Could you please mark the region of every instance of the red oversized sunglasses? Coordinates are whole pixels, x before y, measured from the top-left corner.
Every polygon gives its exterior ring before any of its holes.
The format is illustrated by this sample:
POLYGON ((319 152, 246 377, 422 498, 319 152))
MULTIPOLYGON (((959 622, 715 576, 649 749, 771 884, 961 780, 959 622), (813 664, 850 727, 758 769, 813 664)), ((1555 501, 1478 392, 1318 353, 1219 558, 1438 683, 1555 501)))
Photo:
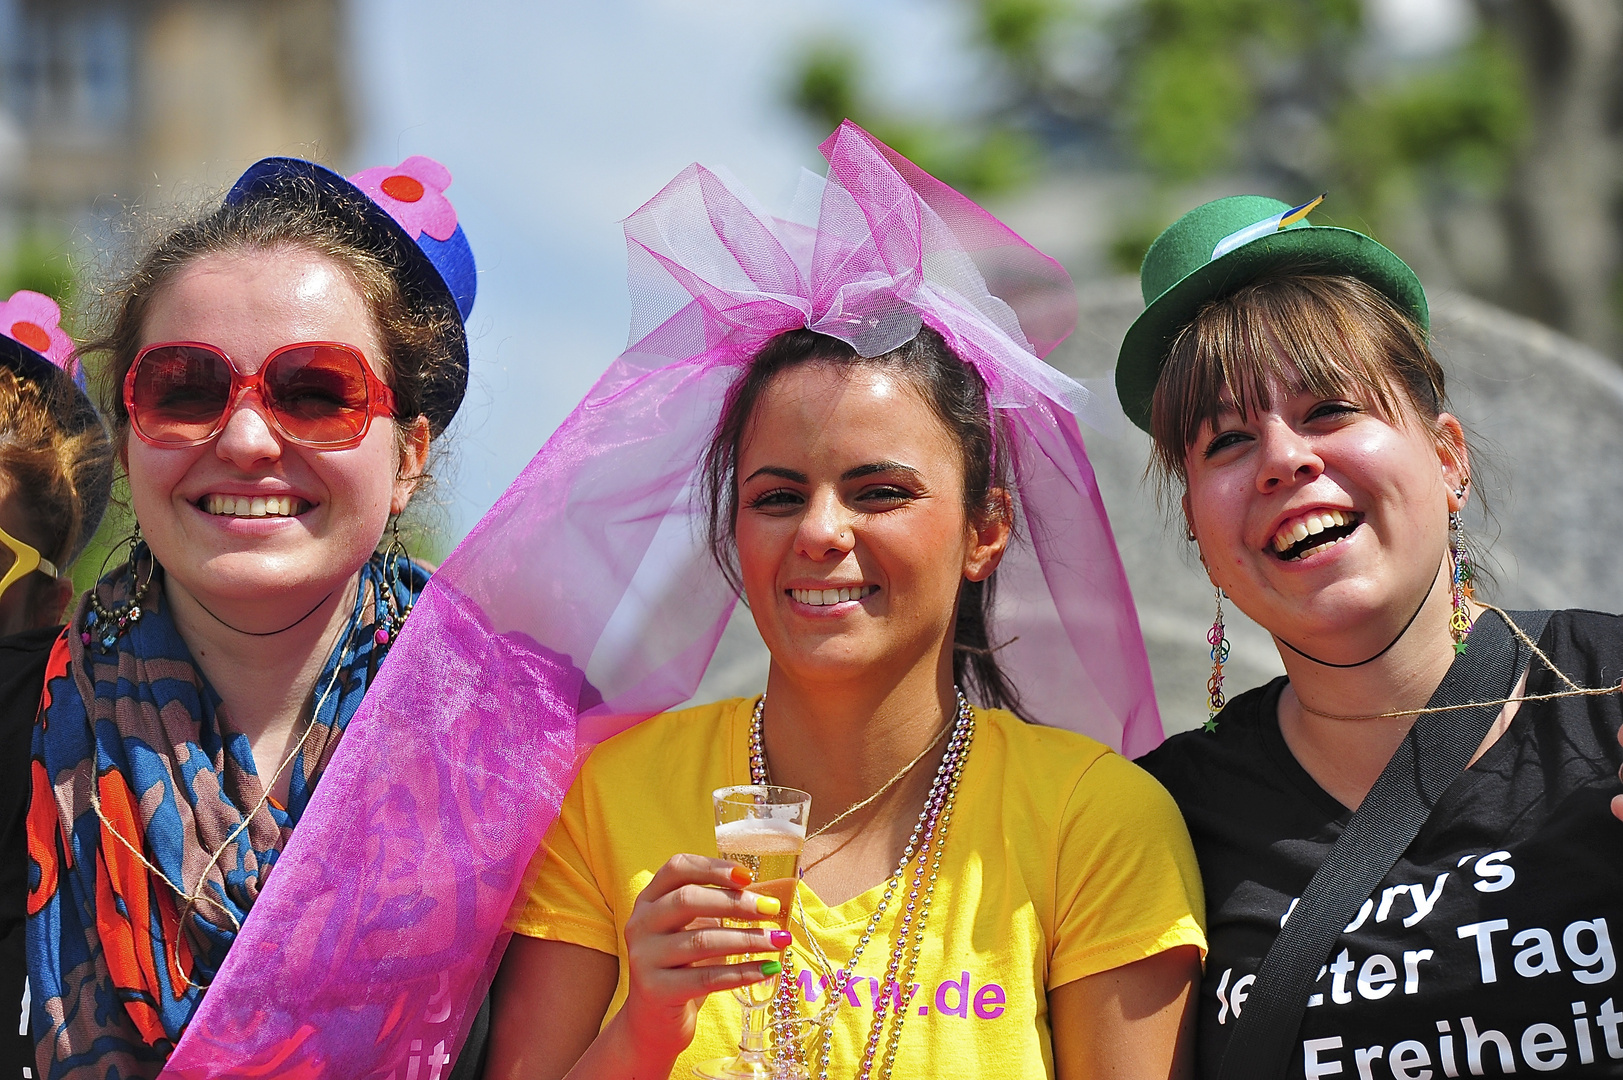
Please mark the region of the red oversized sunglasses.
POLYGON ((392 391, 374 373, 361 352, 351 345, 329 342, 298 342, 274 350, 254 374, 245 375, 229 357, 213 346, 195 342, 170 342, 148 345, 139 351, 124 380, 123 399, 135 432, 145 443, 166 449, 200 445, 220 435, 231 412, 249 390, 257 390, 273 427, 284 439, 313 449, 342 449, 355 446, 367 434, 373 415, 394 416, 396 402, 392 391))

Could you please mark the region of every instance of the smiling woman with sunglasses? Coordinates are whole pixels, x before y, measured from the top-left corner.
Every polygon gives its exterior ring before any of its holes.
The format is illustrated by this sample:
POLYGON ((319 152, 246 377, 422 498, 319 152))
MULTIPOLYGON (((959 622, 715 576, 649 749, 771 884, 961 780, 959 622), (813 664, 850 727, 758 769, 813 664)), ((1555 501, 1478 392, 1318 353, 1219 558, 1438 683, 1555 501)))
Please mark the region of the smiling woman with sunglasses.
POLYGON ((450 174, 429 158, 344 178, 305 161, 269 158, 248 169, 214 211, 160 239, 112 293, 111 325, 91 349, 107 357, 114 436, 137 526, 118 565, 82 600, 50 659, 33 748, 28 954, 38 1077, 156 1076, 195 1013, 428 576, 401 548, 396 522, 422 484, 432 442, 454 417, 467 381, 466 317, 474 299, 474 259, 444 192, 450 174))
MULTIPOLYGON (((73 589, 65 573, 96 529, 109 498, 113 458, 105 429, 83 388, 83 375, 53 299, 25 290, 0 303, 0 853, 0 1004, 0 1015, 9 1016, 28 998, 24 961, 26 864, 23 854, 31 734, 40 701, 46 663, 73 589)), ((33 1044, 10 1024, 0 1035, 0 1075, 16 1077, 33 1064, 33 1044)))

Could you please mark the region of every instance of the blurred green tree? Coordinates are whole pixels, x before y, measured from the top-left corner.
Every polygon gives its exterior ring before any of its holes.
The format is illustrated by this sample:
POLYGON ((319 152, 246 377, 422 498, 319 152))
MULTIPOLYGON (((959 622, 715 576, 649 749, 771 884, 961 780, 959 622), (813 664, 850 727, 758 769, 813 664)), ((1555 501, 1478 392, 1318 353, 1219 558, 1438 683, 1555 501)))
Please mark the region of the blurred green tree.
POLYGON ((981 114, 955 124, 897 115, 868 91, 856 51, 826 42, 804 60, 794 101, 822 123, 850 115, 882 137, 897 135, 947 178, 984 194, 1013 187, 1046 169, 1125 168, 1145 177, 1140 204, 1121 207, 1108 255, 1119 270, 1134 272, 1151 238, 1192 202, 1229 191, 1262 190, 1297 201, 1329 189, 1333 197, 1314 219, 1371 230, 1416 264, 1427 280, 1451 282, 1536 317, 1602 348, 1617 348, 1623 286, 1619 255, 1623 230, 1623 5, 1614 0, 1473 0, 1475 26, 1463 42, 1436 55, 1402 60, 1380 54, 1366 0, 962 0, 972 16, 972 44, 992 70, 981 114), (976 166, 1002 144, 1019 145, 1021 168, 1006 171, 976 166))
POLYGON ((0 250, 0 297, 8 296, 18 290, 26 289, 45 294, 56 300, 66 316, 71 312, 73 301, 77 293, 77 274, 66 245, 58 238, 39 231, 31 230, 23 233, 9 250, 0 250))
POLYGON ((862 59, 854 46, 830 37, 812 45, 801 59, 790 95, 796 108, 831 129, 846 117, 856 119, 877 137, 947 183, 964 190, 985 194, 1015 189, 1035 177, 1041 166, 1044 151, 1036 139, 1016 125, 1005 123, 966 125, 939 118, 902 117, 875 102, 864 78, 862 59))

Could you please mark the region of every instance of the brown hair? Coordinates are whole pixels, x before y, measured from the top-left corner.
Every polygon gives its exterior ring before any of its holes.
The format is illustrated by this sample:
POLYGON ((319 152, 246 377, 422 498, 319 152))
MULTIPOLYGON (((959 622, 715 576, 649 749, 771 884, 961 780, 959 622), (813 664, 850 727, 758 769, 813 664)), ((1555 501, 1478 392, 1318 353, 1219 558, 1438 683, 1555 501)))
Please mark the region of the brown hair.
MULTIPOLYGON (((912 340, 883 355, 865 359, 844 341, 801 328, 778 335, 753 357, 730 390, 703 461, 704 489, 709 515, 707 537, 712 555, 736 593, 744 591, 738 570, 735 527, 738 509, 737 462, 742 439, 762 394, 777 376, 798 366, 817 363, 840 367, 873 366, 893 371, 909 380, 952 434, 961 449, 964 475, 963 506, 970 521, 983 521, 1009 513, 1010 449, 993 422, 984 382, 976 370, 955 356, 937 331, 925 326, 912 340)), ((984 706, 1007 709, 1023 717, 1018 690, 998 666, 988 624, 995 597, 995 572, 985 580, 961 582, 954 632, 953 672, 956 683, 984 706)))
POLYGON ((74 432, 63 420, 73 412, 72 392, 65 385, 47 386, 0 365, 0 470, 15 484, 35 533, 22 540, 40 543, 40 553, 64 571, 87 539, 87 512, 103 503, 111 474, 111 452, 103 429, 98 423, 74 432))
POLYGON ((324 196, 309 177, 285 180, 275 193, 224 204, 160 237, 101 299, 105 325, 83 351, 104 354, 109 360, 104 389, 106 414, 112 419, 115 439, 120 450, 128 436, 128 415, 122 399, 123 380, 136 355, 149 306, 182 269, 204 256, 228 253, 269 254, 281 249, 302 249, 331 259, 351 276, 377 326, 385 355, 373 358, 397 399, 397 420, 407 423, 424 413, 425 399, 460 372, 465 351, 463 326, 453 299, 409 289, 380 248, 380 237, 352 214, 336 213, 330 196, 324 196))
POLYGON ((1152 466, 1164 479, 1187 483, 1185 459, 1203 423, 1215 423, 1227 392, 1243 417, 1270 406, 1271 380, 1328 397, 1350 393, 1388 421, 1411 417, 1441 440, 1437 419, 1445 407, 1444 374, 1428 347, 1424 331, 1373 287, 1356 278, 1300 268, 1262 278, 1206 303, 1174 339, 1156 387, 1151 409, 1152 466))

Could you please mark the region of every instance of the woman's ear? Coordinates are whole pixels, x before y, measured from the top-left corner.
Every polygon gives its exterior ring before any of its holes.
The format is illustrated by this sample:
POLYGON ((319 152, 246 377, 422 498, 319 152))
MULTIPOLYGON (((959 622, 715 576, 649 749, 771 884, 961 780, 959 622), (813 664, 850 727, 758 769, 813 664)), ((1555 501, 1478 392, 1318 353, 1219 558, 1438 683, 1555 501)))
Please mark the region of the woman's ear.
POLYGON ((1210 569, 1198 544, 1198 537, 1193 524, 1190 496, 1187 489, 1181 498, 1181 505, 1186 525, 1186 539, 1196 544, 1196 555, 1202 567, 1207 573, 1208 579, 1216 587, 1216 581, 1212 579, 1210 569))
POLYGON ((419 416, 404 427, 399 442, 400 450, 397 472, 391 503, 391 513, 397 515, 403 512, 420 483, 426 468, 431 437, 427 417, 419 416))
POLYGON ((1469 453, 1461 423, 1454 415, 1445 412, 1439 415, 1437 422, 1437 449, 1442 476, 1448 491, 1448 503, 1450 511, 1458 511, 1464 508, 1471 478, 1469 460, 1469 453))
POLYGON ((1013 501, 1006 489, 994 489, 989 500, 992 508, 971 524, 970 547, 965 560, 963 575, 969 581, 985 581, 997 569, 1012 537, 1013 501))

